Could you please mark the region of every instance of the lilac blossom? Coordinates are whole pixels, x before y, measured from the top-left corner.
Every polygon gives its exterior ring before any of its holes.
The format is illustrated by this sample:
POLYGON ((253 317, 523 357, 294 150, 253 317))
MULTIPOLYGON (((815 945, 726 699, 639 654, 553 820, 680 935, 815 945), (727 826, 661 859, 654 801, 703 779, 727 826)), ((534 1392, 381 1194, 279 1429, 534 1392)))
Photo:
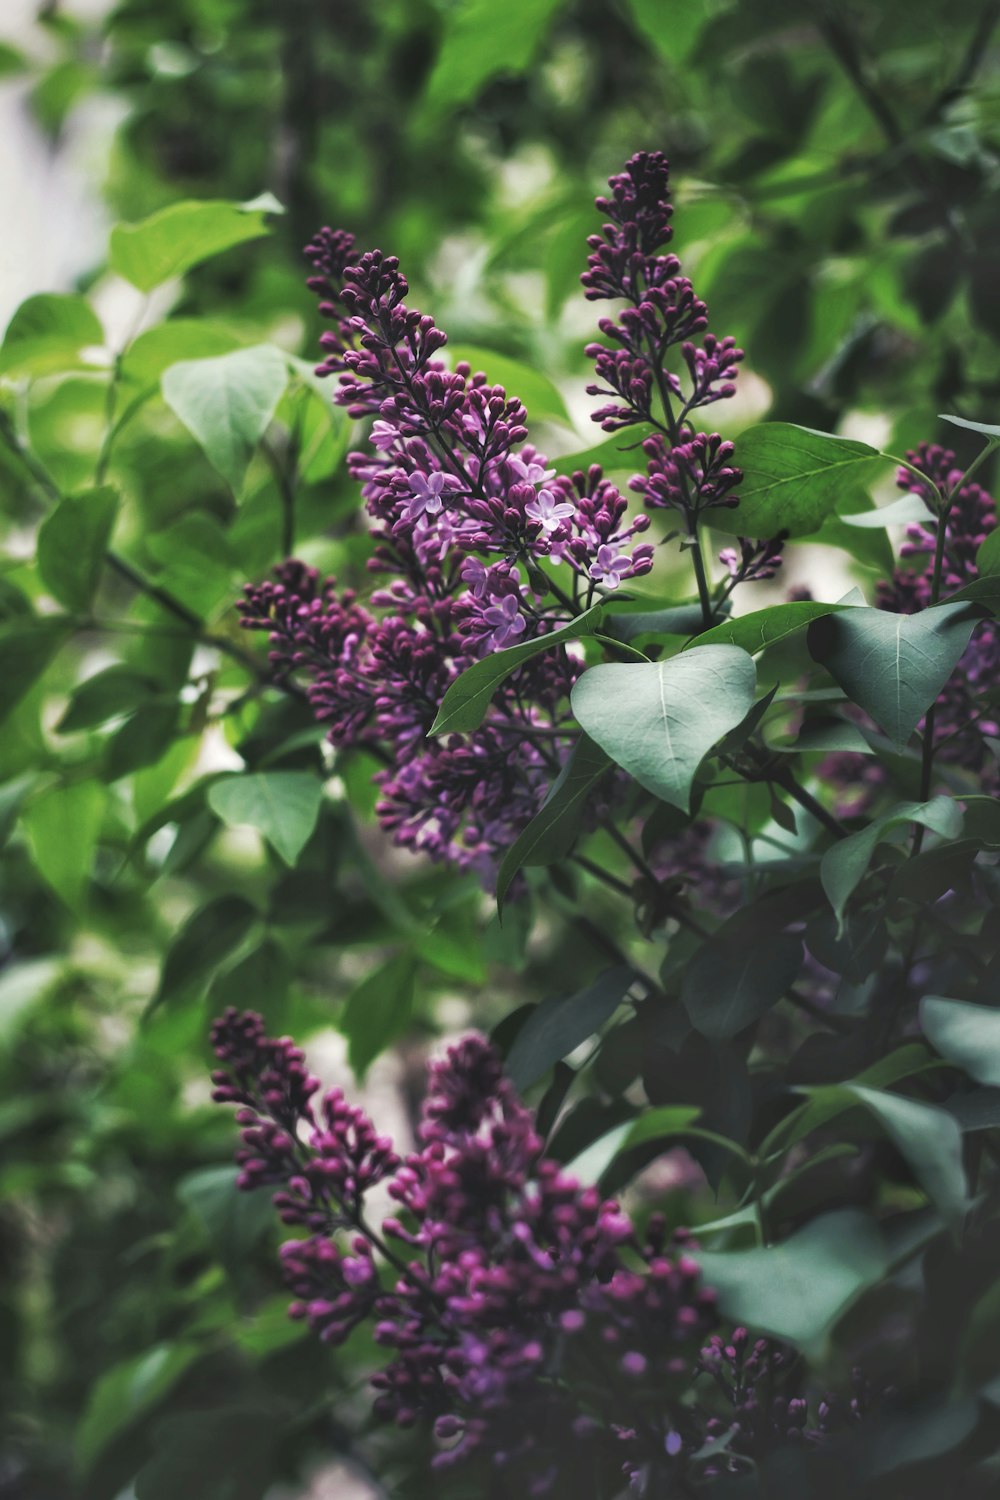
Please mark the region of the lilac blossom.
POLYGON ((405 1427, 424 1422, 442 1444, 434 1463, 444 1467, 476 1453, 522 1479, 529 1494, 545 1495, 575 1453, 615 1455, 618 1466, 636 1453, 665 1450, 684 1415, 680 1400, 698 1343, 709 1333, 716 1303, 686 1245, 668 1248, 662 1221, 653 1221, 642 1242, 617 1204, 580 1185, 545 1152, 530 1112, 520 1103, 494 1049, 478 1035, 464 1038, 431 1067, 417 1150, 401 1161, 364 1115, 335 1089, 323 1095, 291 1041, 268 1039, 260 1016, 228 1010, 213 1026, 213 1044, 221 1066, 213 1075, 216 1100, 239 1105, 241 1188, 272 1187, 282 1221, 300 1232, 280 1249, 281 1269, 294 1298, 289 1311, 327 1344, 339 1344, 367 1320, 387 1361, 373 1377, 376 1415, 405 1427), (383 1180, 397 1209, 376 1232, 366 1217, 366 1193, 383 1180))

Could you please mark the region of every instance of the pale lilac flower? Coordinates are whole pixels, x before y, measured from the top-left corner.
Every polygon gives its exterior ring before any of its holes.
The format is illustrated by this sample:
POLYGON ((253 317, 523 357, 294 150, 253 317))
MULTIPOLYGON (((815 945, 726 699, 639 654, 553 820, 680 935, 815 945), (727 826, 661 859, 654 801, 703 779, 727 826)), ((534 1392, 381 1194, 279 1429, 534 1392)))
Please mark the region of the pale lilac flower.
POLYGON ((489 639, 490 649, 500 649, 524 632, 526 622, 518 608, 518 599, 512 593, 500 598, 491 595, 492 602, 483 612, 484 622, 493 629, 489 639))
POLYGON ((618 553, 615 547, 605 543, 599 547, 596 559, 591 565, 589 570, 590 578, 603 583, 606 588, 615 589, 619 586, 623 578, 628 577, 633 566, 630 559, 618 553))
POLYGON ((379 419, 373 423, 369 439, 373 447, 380 451, 389 451, 400 435, 397 427, 390 423, 379 419))
POLYGON ((558 530, 563 522, 575 514, 575 506, 566 502, 559 502, 551 490, 542 488, 536 498, 526 504, 525 513, 529 518, 540 523, 545 532, 552 533, 558 530))
POLYGON ((425 514, 434 516, 442 510, 444 494, 450 489, 455 489, 458 481, 438 470, 426 474, 418 472, 412 473, 407 477, 412 497, 407 507, 406 513, 407 519, 413 521, 425 514))

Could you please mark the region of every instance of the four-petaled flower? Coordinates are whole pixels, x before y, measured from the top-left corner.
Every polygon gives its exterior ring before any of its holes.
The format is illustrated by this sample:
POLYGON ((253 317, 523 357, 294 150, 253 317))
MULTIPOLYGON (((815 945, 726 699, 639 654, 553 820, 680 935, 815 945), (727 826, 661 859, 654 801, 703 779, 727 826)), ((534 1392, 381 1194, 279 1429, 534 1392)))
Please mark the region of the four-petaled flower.
POLYGON ((412 498, 409 502, 406 512, 407 519, 412 521, 425 514, 434 515, 442 510, 444 493, 448 490, 456 488, 457 480, 437 469, 426 474, 416 471, 407 476, 412 498))
POLYGON ((564 520, 574 516, 576 508, 572 503, 559 502, 553 492, 543 488, 538 493, 537 497, 526 504, 525 513, 529 518, 538 522, 547 533, 557 532, 564 520))
POLYGON ((624 577, 628 577, 633 567, 629 558, 618 553, 615 547, 605 543, 599 547, 596 559, 591 565, 589 571, 592 580, 603 583, 606 588, 616 589, 624 577))

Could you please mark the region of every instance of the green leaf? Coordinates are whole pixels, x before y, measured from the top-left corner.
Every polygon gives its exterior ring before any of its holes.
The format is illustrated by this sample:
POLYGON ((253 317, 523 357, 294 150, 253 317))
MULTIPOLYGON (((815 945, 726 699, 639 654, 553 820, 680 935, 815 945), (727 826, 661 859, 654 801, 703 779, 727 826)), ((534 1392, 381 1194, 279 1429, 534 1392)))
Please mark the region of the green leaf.
POLYGON ((535 367, 491 350, 474 346, 449 344, 448 348, 452 369, 460 360, 471 364, 473 374, 483 371, 490 383, 503 386, 508 396, 519 399, 527 409, 529 421, 552 421, 572 427, 572 421, 562 396, 557 387, 535 367))
POLYGON ((784 639, 810 624, 814 620, 848 607, 838 603, 829 604, 811 601, 794 601, 779 604, 725 621, 699 636, 687 650, 704 645, 725 644, 737 646, 751 654, 755 654, 784 639))
POLYGON ((550 788, 543 805, 506 852, 498 870, 496 891, 498 911, 502 916, 504 900, 515 875, 523 866, 544 865, 556 862, 568 853, 578 835, 581 816, 588 796, 612 764, 606 754, 582 733, 562 769, 550 788))
POLYGON ((104 330, 96 314, 83 297, 75 294, 42 293, 29 298, 18 307, 8 324, 0 350, 0 374, 13 377, 42 376, 81 368, 80 352, 87 348, 104 346, 104 330))
POLYGON ((787 932, 766 933, 766 941, 756 941, 741 924, 728 934, 724 928, 705 944, 685 967, 681 990, 681 999, 695 1029, 710 1040, 724 1040, 732 1037, 759 1019, 781 999, 798 976, 803 956, 801 939, 787 932))
POLYGON ((266 209, 230 202, 205 200, 176 203, 135 224, 117 224, 110 233, 109 266, 142 292, 149 292, 170 279, 182 275, 194 266, 238 244, 267 234, 266 209))
POLYGON ((269 1407, 243 1406, 215 1406, 208 1410, 168 1416, 156 1424, 153 1433, 154 1456, 141 1468, 133 1483, 137 1500, 240 1500, 260 1500, 274 1485, 273 1459, 284 1428, 280 1415, 269 1407))
POLYGON ((847 1092, 859 1100, 877 1119, 906 1161, 945 1221, 954 1227, 960 1224, 968 1209, 968 1191, 962 1156, 962 1140, 959 1125, 945 1110, 898 1095, 882 1092, 854 1083, 845 1086, 847 1092))
POLYGON ((878 843, 893 829, 910 822, 915 822, 946 839, 958 838, 962 831, 963 817, 961 808, 949 797, 939 796, 925 803, 902 803, 864 828, 832 845, 823 855, 820 868, 821 881, 836 916, 841 925, 846 904, 866 873, 878 843))
POLYGON ((41 875, 69 907, 76 908, 81 905, 88 888, 93 856, 103 820, 107 799, 106 791, 97 781, 80 781, 52 787, 31 801, 21 818, 31 847, 33 862, 41 875))
POLYGON ((574 714, 588 735, 644 788, 674 806, 688 812, 693 779, 704 756, 727 733, 740 724, 754 703, 755 673, 752 657, 734 646, 697 647, 665 661, 646 664, 601 664, 583 673, 572 690, 571 701, 574 714))
POLYGON ((622 611, 605 618, 605 628, 616 639, 628 642, 647 634, 659 636, 697 636, 703 625, 703 614, 699 604, 670 606, 661 610, 628 612, 622 611))
POLYGON ((722 1311, 734 1321, 808 1349, 820 1346, 827 1331, 865 1289, 879 1281, 888 1270, 888 1256, 875 1223, 866 1215, 852 1208, 829 1213, 813 1220, 780 1245, 742 1251, 714 1252, 700 1250, 698 1256, 705 1284, 716 1289, 722 1311))
POLYGON ((4 721, 43 672, 71 632, 71 627, 64 617, 19 619, 0 629, 0 724, 4 721))
POLYGON ((58 733, 66 734, 98 726, 111 719, 133 713, 139 704, 157 693, 157 684, 149 677, 125 665, 114 665, 94 674, 74 689, 68 707, 55 727, 58 733))
POLYGON ((0 1045, 9 1050, 15 1034, 36 1004, 47 996, 59 982, 65 973, 65 967, 62 961, 47 957, 18 962, 9 962, 0 973, 0 1045))
POLYGON ((809 628, 808 646, 813 658, 829 671, 851 700, 868 713, 896 745, 903 746, 948 679, 965 650, 978 617, 963 603, 948 603, 907 616, 870 608, 853 608, 816 620, 809 628))
POLYGON ((604 605, 597 603, 563 627, 549 633, 490 654, 468 668, 448 688, 429 733, 435 735, 458 732, 467 733, 476 730, 482 722, 496 689, 521 663, 560 644, 592 633, 602 621, 604 605))
POLYGON ((410 1022, 414 999, 416 967, 413 953, 404 950, 391 958, 363 980, 349 996, 340 1026, 348 1041, 348 1059, 356 1077, 361 1081, 374 1059, 389 1047, 406 1029, 410 1022))
POLYGON ((288 367, 282 352, 266 343, 213 358, 179 362, 165 370, 161 383, 164 399, 203 449, 212 464, 228 482, 234 493, 238 493, 254 450, 267 429, 288 381, 288 367))
POLYGON ((428 107, 437 114, 473 100, 484 84, 499 74, 519 74, 525 72, 532 63, 551 22, 564 0, 508 0, 502 7, 491 0, 463 0, 445 13, 446 23, 441 48, 427 86, 426 99, 428 107))
POLYGON ((107 741, 103 770, 104 777, 109 783, 156 764, 172 749, 180 713, 179 704, 175 698, 164 697, 148 703, 131 716, 107 741))
POLYGON ((111 1442, 140 1417, 154 1409, 173 1389, 181 1377, 200 1356, 200 1350, 193 1345, 181 1343, 163 1343, 154 1346, 135 1357, 113 1367, 102 1374, 91 1391, 84 1414, 75 1431, 75 1452, 78 1469, 86 1473, 111 1442))
POLYGON ((318 776, 310 772, 281 771, 242 772, 216 780, 208 790, 207 801, 212 810, 230 827, 251 826, 258 829, 289 867, 293 865, 315 829, 323 796, 323 785, 318 776))
POLYGON ((989 1007, 937 996, 927 996, 920 1003, 920 1020, 924 1034, 940 1055, 964 1070, 973 1080, 991 1087, 1000 1087, 1000 1012, 989 1007))
POLYGON ((639 35, 648 40, 670 66, 676 70, 692 52, 710 16, 701 0, 626 0, 627 9, 639 35))
POLYGON ((176 363, 225 355, 244 345, 244 340, 224 326, 207 320, 178 318, 159 324, 138 336, 125 352, 121 364, 121 378, 124 383, 142 388, 158 386, 163 372, 176 363))
POLYGON ((192 510, 145 538, 146 549, 163 569, 157 575, 157 582, 163 585, 172 596, 203 618, 210 616, 222 601, 230 602, 234 591, 233 584, 236 567, 227 534, 213 515, 192 510))
POLYGON ((237 1188, 237 1171, 230 1165, 205 1168, 182 1177, 177 1187, 178 1198, 195 1218, 222 1264, 230 1274, 238 1274, 253 1247, 273 1223, 273 1209, 268 1193, 248 1193, 237 1188))
POLYGON ((518 1033, 505 1062, 505 1069, 519 1091, 523 1092, 546 1073, 553 1065, 598 1031, 608 1021, 624 1000, 637 977, 635 971, 625 966, 618 966, 603 972, 595 982, 573 996, 549 998, 534 1007, 518 1033))
POLYGON ((995 577, 1000 574, 1000 528, 996 528, 988 534, 978 550, 976 556, 976 569, 981 576, 988 577, 995 577))
POLYGON ((605 474, 620 473, 645 472, 646 458, 641 445, 644 440, 657 432, 653 424, 643 423, 625 429, 584 450, 552 459, 552 465, 560 475, 569 475, 579 470, 585 473, 594 464, 600 466, 605 474))
POLYGON ((203 993, 217 967, 245 943, 260 919, 256 908, 242 896, 224 895, 212 900, 189 917, 171 943, 164 958, 159 985, 149 1005, 147 1015, 165 1002, 180 1004, 203 993))
POLYGON ((38 532, 37 561, 42 580, 55 597, 70 610, 80 614, 86 613, 96 590, 118 511, 119 500, 114 488, 103 486, 80 494, 65 496, 42 524, 38 532))
POLYGON ((808 536, 818 531, 826 517, 833 514, 845 489, 868 481, 886 461, 878 451, 865 443, 780 422, 760 424, 739 436, 735 458, 745 475, 739 490, 739 507, 713 512, 712 526, 721 531, 756 537, 772 537, 783 531, 793 537, 808 536))
POLYGON ((916 522, 922 524, 935 521, 935 516, 920 495, 913 493, 909 493, 888 504, 875 509, 842 516, 844 523, 855 527, 877 529, 895 525, 904 525, 916 522))
POLYGON ((939 414, 939 419, 954 425, 974 432, 988 439, 993 444, 1000 443, 1000 426, 985 424, 962 418, 957 416, 945 414, 939 414))

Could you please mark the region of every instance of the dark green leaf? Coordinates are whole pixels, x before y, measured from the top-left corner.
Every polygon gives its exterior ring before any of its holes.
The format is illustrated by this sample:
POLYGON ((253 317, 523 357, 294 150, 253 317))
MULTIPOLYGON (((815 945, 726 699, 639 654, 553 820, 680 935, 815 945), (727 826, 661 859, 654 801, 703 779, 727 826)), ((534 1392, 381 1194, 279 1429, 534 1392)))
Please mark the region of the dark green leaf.
POLYGON ((448 688, 429 733, 435 735, 457 732, 468 733, 479 727, 497 688, 519 665, 537 655, 563 643, 592 633, 602 621, 603 605, 599 602, 566 625, 552 632, 490 654, 468 668, 448 688))
POLYGON ((533 1009, 516 1037, 505 1064, 506 1070, 521 1093, 541 1077, 557 1062, 600 1029, 619 1007, 637 977, 634 971, 624 966, 606 970, 593 984, 573 996, 547 999, 533 1009))
POLYGON ((70 633, 71 627, 64 617, 47 617, 39 619, 18 619, 0 629, 0 724, 6 718, 41 675, 70 633))
POLYGON ((739 436, 735 458, 745 474, 739 490, 740 504, 736 509, 713 511, 713 527, 730 533, 770 538, 783 531, 793 537, 813 535, 826 517, 834 513, 845 488, 868 482, 887 460, 868 444, 784 423, 764 423, 739 436))
POLYGON ((357 1078, 363 1078, 373 1060, 389 1047, 406 1029, 410 1021, 414 998, 415 980, 415 961, 412 953, 403 950, 378 968, 357 986, 349 996, 340 1025, 348 1040, 348 1059, 357 1078))
POLYGON ((729 1319, 807 1348, 821 1345, 827 1330, 865 1289, 880 1280, 888 1268, 887 1254, 876 1226, 866 1215, 851 1208, 819 1216, 778 1246, 741 1251, 717 1252, 698 1251, 705 1283, 716 1288, 721 1308, 729 1319))
POLYGON ((752 708, 756 676, 752 658, 737 647, 719 646, 698 647, 662 662, 643 664, 602 664, 583 673, 573 688, 571 700, 574 714, 589 736, 648 791, 687 812, 694 776, 705 755, 723 736, 738 725, 752 708))
POLYGON ((98 348, 104 344, 104 330, 96 314, 83 297, 73 294, 42 293, 28 298, 15 312, 6 330, 0 352, 0 373, 12 377, 39 376, 77 369, 81 366, 80 351, 92 347, 98 348))
POLYGON ((119 507, 118 495, 112 487, 105 486, 85 492, 65 497, 41 525, 38 535, 37 560, 42 580, 58 601, 74 612, 84 614, 88 609, 97 587, 119 507))
POLYGON ((586 449, 556 458, 551 462, 560 475, 570 475, 577 471, 586 472, 593 465, 599 465, 606 474, 618 473, 645 472, 646 458, 641 445, 644 440, 655 433, 656 429, 650 424, 637 424, 606 438, 601 442, 586 449))
MULTIPOLYGON (((237 1171, 230 1165, 205 1168, 182 1178, 177 1187, 178 1198, 193 1215, 221 1262, 231 1274, 238 1273, 256 1243, 273 1223, 273 1208, 268 1193, 249 1193, 237 1188, 237 1171)), ((248 997, 244 995, 244 1006, 248 997)))
POLYGON ((802 961, 802 944, 800 938, 787 933, 768 933, 765 941, 755 941, 741 925, 728 940, 724 929, 703 946, 685 969, 680 996, 694 1027, 711 1041, 731 1038, 757 1020, 779 1001, 798 976, 802 961))
POLYGON ((522 867, 555 863, 567 854, 578 836, 581 818, 587 798, 612 764, 606 754, 585 735, 581 734, 562 769, 550 789, 542 806, 504 855, 497 876, 497 911, 502 913, 505 897, 515 876, 522 867))
POLYGON ((903 746, 952 673, 964 651, 976 622, 976 615, 963 604, 945 604, 909 616, 876 609, 852 608, 816 621, 809 628, 809 649, 814 659, 826 667, 852 701, 865 710, 897 745, 903 746))
POLYGON ((157 1406, 201 1354, 196 1346, 182 1343, 161 1343, 120 1364, 114 1365, 102 1375, 90 1393, 86 1408, 75 1434, 76 1461, 80 1470, 87 1471, 112 1440, 139 1418, 157 1406))
POLYGON ((217 967, 247 940, 259 920, 257 909, 241 896, 223 894, 189 916, 165 954, 158 988, 149 1005, 150 1012, 166 1002, 177 1004, 190 1000, 204 991, 217 967))
POLYGON ((98 672, 84 681, 74 690, 68 707, 56 726, 57 732, 66 734, 98 726, 109 720, 135 711, 137 704, 155 694, 158 686, 151 678, 127 666, 117 665, 98 672))
POLYGON ((660 636, 668 635, 695 636, 703 627, 703 614, 699 604, 675 606, 656 611, 618 612, 605 619, 605 628, 614 638, 628 642, 646 634, 660 636))
POLYGON ((323 796, 323 786, 319 777, 311 772, 280 771, 243 772, 219 779, 208 789, 207 802, 212 809, 229 827, 253 826, 262 834, 286 863, 292 866, 315 829, 323 796))
POLYGON ((108 738, 103 767, 104 780, 111 782, 158 763, 170 750, 176 733, 180 711, 176 700, 165 699, 149 702, 131 716, 108 738))
POLYGON ((118 224, 111 230, 109 260, 111 268, 143 292, 148 292, 206 260, 242 242, 268 234, 266 212, 275 210, 230 202, 202 200, 176 203, 135 224, 118 224))
POLYGON ((161 382, 164 399, 202 447, 208 459, 238 494, 252 455, 272 419, 289 379, 288 365, 282 352, 270 345, 262 344, 213 358, 179 362, 170 366, 163 374, 161 382))
POLYGON ((924 1034, 940 1055, 964 1070, 971 1078, 984 1085, 1000 1088, 1000 1012, 991 1007, 935 996, 927 996, 920 1003, 920 1020, 924 1034))
POLYGON ((1000 574, 1000 528, 996 528, 988 534, 978 549, 976 556, 976 568, 979 574, 984 577, 995 577, 1000 574))
POLYGON ((946 839, 958 838, 962 830, 963 815, 960 806, 950 798, 941 796, 924 803, 903 803, 857 832, 837 842, 823 854, 820 873, 823 886, 839 923, 842 918, 847 902, 867 871, 878 843, 892 830, 909 822, 915 822, 946 839))
POLYGON ((157 1424, 153 1431, 154 1455, 139 1472, 134 1483, 137 1500, 215 1500, 259 1500, 274 1485, 273 1459, 282 1431, 281 1419, 268 1407, 232 1406, 170 1416, 157 1424))

